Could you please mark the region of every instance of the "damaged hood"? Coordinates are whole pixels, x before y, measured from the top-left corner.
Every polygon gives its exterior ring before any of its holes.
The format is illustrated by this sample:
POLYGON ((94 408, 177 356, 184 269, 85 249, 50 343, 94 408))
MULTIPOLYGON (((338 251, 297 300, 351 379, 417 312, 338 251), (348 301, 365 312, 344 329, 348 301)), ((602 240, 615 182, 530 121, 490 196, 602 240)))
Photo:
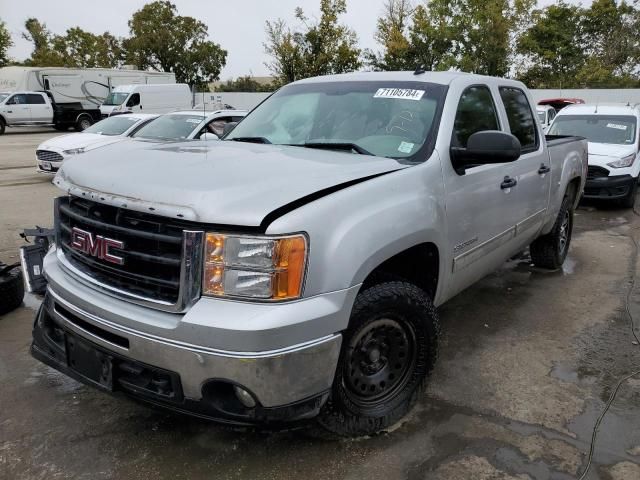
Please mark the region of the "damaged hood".
POLYGON ((252 144, 228 141, 216 142, 196 141, 171 143, 154 143, 137 139, 127 140, 83 154, 81 158, 72 158, 64 163, 54 180, 55 185, 71 194, 134 210, 214 224, 245 226, 259 226, 269 213, 304 197, 344 184, 407 167, 392 159, 336 151, 320 150, 298 147, 252 144))

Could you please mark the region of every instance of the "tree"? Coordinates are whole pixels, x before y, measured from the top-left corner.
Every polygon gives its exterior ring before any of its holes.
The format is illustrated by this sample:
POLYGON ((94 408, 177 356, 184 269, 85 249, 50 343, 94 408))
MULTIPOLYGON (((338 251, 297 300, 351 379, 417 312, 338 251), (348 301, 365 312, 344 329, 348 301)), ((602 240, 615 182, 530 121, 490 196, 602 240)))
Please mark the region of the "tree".
POLYGON ((34 66, 64 66, 64 62, 59 53, 53 50, 52 46, 53 36, 46 27, 46 24, 42 23, 35 18, 30 18, 25 21, 25 27, 26 31, 22 33, 22 37, 26 40, 34 44, 34 49, 31 54, 30 58, 25 61, 25 65, 34 66))
POLYGON ((382 16, 378 18, 376 32, 374 37, 384 50, 378 54, 368 49, 364 54, 367 62, 374 70, 404 70, 415 68, 414 52, 409 37, 409 26, 414 7, 409 0, 387 0, 384 5, 384 11, 382 16))
POLYGON ((555 5, 551 5, 542 10, 534 10, 532 26, 523 33, 518 42, 518 51, 523 57, 522 63, 517 76, 531 88, 550 88, 554 87, 569 88, 574 85, 577 73, 584 64, 586 56, 581 31, 583 9, 560 2, 555 5))
POLYGON ((414 11, 412 18, 412 24, 410 28, 410 37, 411 46, 409 51, 413 53, 412 64, 414 69, 416 65, 421 65, 427 70, 440 71, 458 67, 458 60, 461 35, 459 22, 460 0, 432 0, 427 4, 418 6, 414 11))
POLYGON ((227 52, 217 44, 208 40, 208 27, 194 17, 178 16, 176 6, 168 1, 157 1, 147 4, 135 13, 128 22, 131 37, 124 41, 128 61, 143 69, 151 68, 159 71, 174 72, 178 82, 203 87, 206 83, 218 80, 221 69, 226 63, 227 52))
POLYGON ((4 22, 0 19, 0 67, 4 67, 8 64, 10 60, 7 51, 13 44, 10 34, 4 22))
POLYGON ((90 32, 85 31, 78 27, 67 29, 65 36, 55 36, 52 41, 52 48, 61 58, 65 67, 88 68, 100 67, 107 68, 114 68, 122 65, 123 53, 120 41, 112 35, 106 32, 101 35, 96 35, 90 32))
POLYGON ((360 56, 361 52, 357 45, 357 37, 354 31, 339 23, 339 16, 346 13, 346 0, 320 0, 320 20, 311 24, 301 8, 296 9, 295 17, 302 25, 302 31, 292 31, 282 19, 266 23, 267 40, 264 51, 274 59, 266 65, 282 84, 307 77, 348 72, 360 68, 361 64, 360 56))
POLYGON ((229 80, 217 87, 215 91, 224 92, 270 92, 274 90, 273 84, 262 84, 252 78, 250 75, 238 77, 236 80, 229 80))

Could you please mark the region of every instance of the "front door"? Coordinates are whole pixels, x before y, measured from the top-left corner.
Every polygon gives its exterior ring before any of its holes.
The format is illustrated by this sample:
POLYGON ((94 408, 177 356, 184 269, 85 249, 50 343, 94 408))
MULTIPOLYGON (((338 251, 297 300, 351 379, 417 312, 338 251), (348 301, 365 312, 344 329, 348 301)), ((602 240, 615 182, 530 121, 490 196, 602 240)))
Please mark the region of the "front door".
POLYGON ((26 94, 20 94, 15 94, 9 98, 2 108, 2 114, 6 119, 8 124, 27 123, 31 121, 31 115, 29 106, 27 102, 26 94))
MULTIPOLYGON (((447 267, 453 273, 447 289, 447 297, 454 295, 500 265, 513 247, 515 227, 515 219, 513 210, 514 188, 509 188, 505 178, 513 177, 513 163, 481 165, 467 168, 465 172, 456 172, 450 160, 448 152, 441 152, 446 196, 446 212, 449 241, 448 245, 451 262, 447 267)), ((451 140, 451 146, 465 148, 469 137, 478 131, 502 130, 494 93, 485 85, 475 85, 466 89, 460 97, 451 140)))

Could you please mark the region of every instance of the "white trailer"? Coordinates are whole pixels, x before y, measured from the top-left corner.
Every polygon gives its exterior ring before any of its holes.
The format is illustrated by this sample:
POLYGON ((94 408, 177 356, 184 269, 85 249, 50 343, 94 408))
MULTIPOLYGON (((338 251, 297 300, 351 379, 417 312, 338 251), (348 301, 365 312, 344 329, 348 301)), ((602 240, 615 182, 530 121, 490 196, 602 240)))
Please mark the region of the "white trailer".
POLYGON ((28 67, 12 66, 0 68, 0 92, 47 91, 52 95, 53 99, 57 104, 62 105, 66 103, 81 104, 83 109, 98 109, 115 86, 135 84, 175 84, 175 74, 166 72, 155 72, 135 70, 102 69, 100 68, 78 69, 55 67, 28 67))

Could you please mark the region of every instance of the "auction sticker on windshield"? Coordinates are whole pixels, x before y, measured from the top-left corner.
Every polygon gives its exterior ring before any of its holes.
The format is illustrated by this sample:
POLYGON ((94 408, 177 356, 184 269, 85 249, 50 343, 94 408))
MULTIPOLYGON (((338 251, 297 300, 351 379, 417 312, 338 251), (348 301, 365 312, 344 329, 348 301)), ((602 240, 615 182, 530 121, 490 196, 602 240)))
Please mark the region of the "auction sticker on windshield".
POLYGON ((425 90, 406 89, 398 88, 379 88, 374 95, 374 98, 386 98, 397 99, 420 100, 425 92, 425 90))
POLYGON ((624 130, 626 131, 628 127, 625 125, 623 125, 610 123, 608 125, 607 123, 607 128, 617 129, 620 130, 624 130))

